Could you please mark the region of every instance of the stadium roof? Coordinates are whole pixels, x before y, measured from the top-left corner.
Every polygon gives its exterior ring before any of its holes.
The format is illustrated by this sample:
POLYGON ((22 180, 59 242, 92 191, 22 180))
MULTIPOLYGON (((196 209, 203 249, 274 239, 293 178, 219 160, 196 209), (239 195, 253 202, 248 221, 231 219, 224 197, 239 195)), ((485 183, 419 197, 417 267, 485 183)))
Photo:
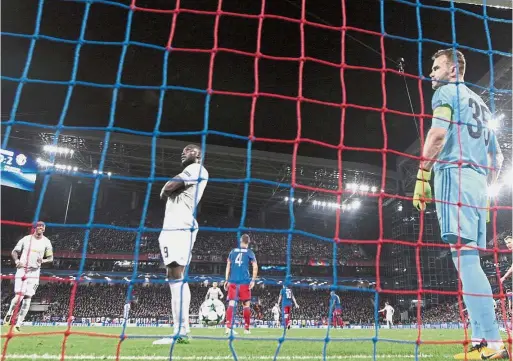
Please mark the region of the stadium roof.
MULTIPOLYGON (((205 193, 202 203, 230 205, 237 207, 241 205, 245 190, 243 179, 247 177, 247 166, 248 154, 251 155, 250 181, 247 197, 253 207, 265 207, 281 201, 289 195, 292 173, 292 154, 284 154, 253 150, 249 152, 243 149, 207 144, 206 149, 205 165, 210 175, 209 191, 205 193), (252 181, 258 178, 259 182, 252 181)), ((112 132, 110 138, 103 173, 112 172, 111 182, 115 182, 116 187, 134 190, 145 188, 151 170, 152 138, 145 136, 112 132), (119 177, 140 177, 137 179, 120 179, 119 177)), ((57 157, 55 161, 79 167, 78 172, 94 178, 93 171, 98 169, 105 140, 105 131, 71 131, 65 130, 61 133, 58 146, 74 149, 73 157, 57 157)), ((319 190, 295 190, 295 196, 306 201, 318 196, 335 199, 335 195, 331 193, 322 194, 323 190, 334 191, 338 188, 339 171, 336 160, 298 156, 296 168, 297 183, 309 187, 314 187, 319 190)), ((180 155, 187 142, 173 139, 158 138, 156 142, 155 157, 155 177, 173 177, 181 171, 180 155)), ((53 142, 54 134, 37 128, 17 125, 10 136, 8 147, 18 149, 31 154, 35 157, 50 158, 42 152, 44 146, 53 142)), ((379 190, 381 186, 382 168, 370 165, 343 161, 343 186, 345 190, 349 184, 364 184, 379 190)), ((386 192, 397 193, 397 175, 396 171, 386 170, 386 192)), ((154 192, 160 191, 160 184, 152 188, 154 192)), ((69 172, 70 176, 80 176, 69 172)))

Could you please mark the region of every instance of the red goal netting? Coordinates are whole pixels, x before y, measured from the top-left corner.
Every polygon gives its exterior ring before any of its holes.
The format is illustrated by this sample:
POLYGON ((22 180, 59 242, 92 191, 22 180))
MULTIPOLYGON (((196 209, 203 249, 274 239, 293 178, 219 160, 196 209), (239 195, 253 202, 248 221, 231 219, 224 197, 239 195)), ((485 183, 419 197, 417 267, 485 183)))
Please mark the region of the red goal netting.
MULTIPOLYGON (((119 335, 74 328, 73 320, 77 291, 84 279, 90 243, 96 229, 133 233, 135 265, 125 293, 129 299, 136 284, 141 247, 146 234, 161 230, 147 225, 150 202, 156 189, 170 177, 160 169, 159 142, 167 138, 198 140, 208 157, 210 139, 220 139, 230 145, 243 144, 246 154, 243 177, 211 177, 210 184, 243 186, 239 228, 200 227, 200 231, 230 232, 239 236, 245 232, 286 235, 283 283, 298 289, 313 287, 311 282, 292 281, 293 236, 307 236, 333 248, 332 258, 325 261, 333 272, 329 283, 314 286, 321 290, 366 291, 374 297, 373 322, 374 338, 350 337, 350 341, 371 340, 374 345, 372 358, 380 357, 376 344, 383 342, 409 343, 415 348, 415 359, 425 344, 459 344, 467 346, 471 337, 467 331, 460 283, 446 290, 437 282, 424 284, 428 265, 422 261, 422 250, 430 248, 434 260, 450 247, 437 240, 437 231, 426 234, 426 223, 437 226, 436 217, 412 211, 412 173, 397 181, 409 189, 389 189, 390 163, 396 159, 411 160, 415 173, 431 116, 429 85, 431 54, 439 48, 454 48, 466 53, 470 61, 485 67, 479 70, 489 81, 470 85, 487 100, 491 113, 510 112, 498 122, 511 125, 511 78, 505 86, 497 85, 499 77, 511 77, 511 48, 493 48, 492 35, 501 36, 512 23, 510 14, 483 5, 472 8, 450 2, 446 4, 399 0, 392 4, 382 0, 372 7, 377 13, 369 13, 368 27, 362 26, 364 7, 345 0, 327 5, 329 22, 315 12, 320 6, 307 1, 283 0, 280 5, 261 0, 258 7, 218 0, 215 5, 180 1, 122 1, 84 0, 62 1, 75 30, 67 30, 66 16, 55 15, 57 2, 38 0, 32 10, 35 21, 31 30, 8 20, 1 33, 9 58, 2 76, 8 94, 3 98, 2 131, 2 150, 9 150, 21 132, 36 130, 49 136, 46 144, 58 147, 69 133, 101 132, 96 162, 74 170, 70 165, 57 166, 59 154, 54 152, 48 162, 39 161, 37 197, 29 220, 12 219, 4 203, 3 227, 31 228, 42 216, 53 176, 90 180, 92 189, 86 220, 80 223, 47 222, 48 228, 83 229, 77 272, 71 277, 57 280, 71 285, 65 330, 15 334, 12 325, 5 334, 1 360, 7 359, 13 338, 63 334, 60 358, 65 360, 70 335, 119 338, 115 356, 119 360, 127 334, 125 325, 119 335), (129 226, 118 226, 97 219, 103 184, 110 181, 139 184, 142 212, 129 226), (443 340, 423 339, 423 302, 433 295, 457 298, 465 339, 443 340), (289 224, 284 228, 252 227, 247 225, 248 193, 256 185, 271 186, 285 191, 289 224), (390 340, 379 336, 381 300, 405 298, 416 302, 415 321, 416 341, 390 340), (355 246, 375 247, 375 284, 363 289, 339 282, 342 250, 355 246), (147 169, 140 173, 111 174, 106 167, 114 146, 118 152, 121 142, 112 138, 117 134, 134 135, 148 140, 149 154, 137 155, 145 159, 147 169), (254 147, 264 144, 271 149, 289 149, 290 159, 288 178, 265 180, 254 168, 254 147), (345 215, 365 202, 370 202, 377 217, 376 238, 352 237, 341 228, 345 215), (297 206, 308 206, 318 209, 333 209, 333 233, 329 236, 302 231, 296 220, 297 206), (305 182, 300 157, 330 153, 336 164, 330 186, 318 181, 305 182), (343 176, 355 164, 345 165, 351 154, 359 154, 361 164, 369 159, 380 164, 375 186, 359 185, 343 176), (393 222, 394 226, 411 228, 411 234, 387 232, 387 212, 398 204, 402 213, 393 222), (77 120, 89 106, 105 110, 103 123, 92 118, 77 120), (143 120, 126 121, 141 103, 154 111, 143 120), (393 144, 409 138, 407 145, 419 140, 420 148, 411 154, 393 144), (47 115, 37 108, 54 97, 60 108, 47 115), (414 65, 405 69, 394 60, 408 51, 414 65), (398 249, 413 255, 414 266, 388 257, 399 257, 398 249), (232 108, 233 112, 246 114, 244 119, 229 120, 230 112, 219 113, 218 107, 232 108), (400 267, 413 280, 406 286, 394 276, 400 267), (411 18, 394 18, 392 7, 404 7, 411 18), (436 17, 444 20, 444 36, 432 29, 436 17), (54 58, 51 48, 67 46, 63 59, 54 58), (355 92, 352 87, 367 80, 372 90, 355 92), (282 118, 281 108, 293 109, 293 123, 282 118), (244 22, 252 23, 250 32, 239 32, 233 27, 244 22), (466 34, 478 22, 483 28, 475 31, 476 42, 466 34), (501 58, 509 61, 509 70, 497 68, 501 58), (382 281, 391 275, 397 286, 390 287, 382 281), (70 71, 65 79, 55 68, 61 66, 70 71), (192 118, 188 128, 174 119, 192 118), (187 94, 196 98, 192 101, 170 94, 187 94), (396 33, 397 24, 404 20, 405 31, 396 33), (268 103, 263 116, 258 103, 268 103), (102 63, 116 71, 107 75, 102 63), (414 84, 412 102, 407 84, 414 84), (372 57, 354 55, 359 52, 370 52, 372 57), (55 66, 47 68, 38 65, 47 61, 55 66), (135 54, 139 51, 148 52, 140 59, 135 54), (97 14, 107 8, 106 19, 97 14), (466 23, 460 36, 459 25, 466 23), (401 125, 390 125, 392 118, 401 125), (120 104, 131 103, 129 110, 120 104), (210 34, 201 33, 210 26, 210 34)), ((489 277, 496 280, 494 298, 504 301, 509 288, 497 282, 510 258, 499 236, 511 226, 511 197, 492 199, 489 248, 483 254, 492 256, 489 277)), ((500 302, 501 322, 508 328, 508 303, 500 302)), ((328 356, 331 322, 327 323, 323 359, 328 356)), ((3 11, 14 16, 26 8, 18 4, 3 11)), ((510 182, 505 172, 499 179, 508 196, 510 182)), ((278 340, 275 358, 279 356, 284 337, 278 340)), ((41 281, 56 282, 56 277, 42 276, 41 281)), ((230 347, 234 360, 238 357, 231 338, 230 347)), ((504 152, 511 162, 511 142, 504 152)), ((13 280, 16 276, 2 274, 2 280, 13 280)), ((9 256, 11 249, 2 248, 2 255, 9 256)), ((2 161, 2 173, 9 171, 2 161)), ((511 336, 507 341, 511 355, 511 336)))

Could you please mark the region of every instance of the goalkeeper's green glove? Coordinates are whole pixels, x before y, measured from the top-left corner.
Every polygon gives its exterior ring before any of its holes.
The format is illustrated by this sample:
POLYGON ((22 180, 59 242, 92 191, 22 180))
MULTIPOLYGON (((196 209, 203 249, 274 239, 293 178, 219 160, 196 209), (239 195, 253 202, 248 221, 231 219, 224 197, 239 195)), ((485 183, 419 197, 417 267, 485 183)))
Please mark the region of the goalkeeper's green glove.
POLYGON ((424 170, 420 168, 417 174, 417 179, 414 191, 413 202, 414 207, 418 210, 423 210, 426 208, 426 204, 431 202, 432 196, 432 192, 431 187, 429 182, 431 178, 431 171, 424 170))

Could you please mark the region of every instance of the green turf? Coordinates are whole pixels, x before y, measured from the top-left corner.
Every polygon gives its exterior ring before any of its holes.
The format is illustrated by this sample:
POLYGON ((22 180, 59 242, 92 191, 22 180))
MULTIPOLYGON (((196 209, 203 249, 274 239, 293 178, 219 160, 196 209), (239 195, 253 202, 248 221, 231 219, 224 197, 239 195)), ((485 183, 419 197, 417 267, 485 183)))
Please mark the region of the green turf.
MULTIPOLYGON (((56 335, 37 335, 21 337, 15 336, 9 341, 6 353, 8 359, 44 359, 26 355, 60 355, 63 343, 65 327, 23 327, 23 334, 38 332, 62 332, 56 335), (25 355, 23 358, 15 355, 25 355)), ((184 359, 192 360, 209 359, 229 359, 231 355, 229 343, 222 329, 193 329, 193 339, 188 345, 175 345, 173 353, 177 360, 184 359), (201 339, 202 336, 218 337, 218 340, 201 339)), ((89 335, 77 335, 71 334, 67 340, 65 352, 67 356, 94 355, 101 359, 116 355, 119 338, 97 337, 90 336, 99 333, 119 336, 122 328, 74 327, 72 332, 85 332, 89 335)), ((375 330, 330 329, 330 341, 327 346, 326 354, 333 359, 356 360, 373 359, 373 340, 356 340, 365 338, 370 339, 375 335, 375 330)), ((322 359, 325 338, 327 333, 325 329, 293 329, 288 331, 279 353, 284 359, 296 360, 322 359), (308 340, 315 338, 319 341, 308 340)), ((152 341, 171 332, 172 328, 126 328, 128 338, 122 342, 120 355, 126 360, 133 356, 158 356, 153 359, 162 359, 170 354, 170 345, 152 345, 152 341), (149 338, 131 338, 131 336, 146 336, 149 338)), ((282 330, 272 329, 254 329, 249 337, 240 333, 233 341, 234 350, 241 360, 262 359, 272 360, 278 345, 278 340, 282 335, 282 330), (257 338, 251 341, 247 337, 257 338), (270 337, 274 340, 262 340, 270 337)), ((379 340, 376 344, 376 354, 381 358, 400 360, 415 360, 415 345, 391 342, 391 340, 404 341, 414 341, 417 337, 417 330, 396 330, 380 329, 378 335, 379 340)), ((435 360, 452 358, 453 354, 463 351, 461 345, 434 345, 426 344, 419 347, 419 359, 435 360)), ((464 330, 422 330, 421 337, 422 341, 435 341, 464 340, 464 330)), ((4 326, 2 332, 2 350, 5 344, 8 328, 4 326)))

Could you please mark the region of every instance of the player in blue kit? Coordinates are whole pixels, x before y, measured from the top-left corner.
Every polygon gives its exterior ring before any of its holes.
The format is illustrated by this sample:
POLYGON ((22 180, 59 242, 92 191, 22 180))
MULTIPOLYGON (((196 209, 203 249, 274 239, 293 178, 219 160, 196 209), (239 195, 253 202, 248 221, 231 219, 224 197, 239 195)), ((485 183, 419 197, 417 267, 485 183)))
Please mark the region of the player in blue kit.
POLYGON ((433 117, 432 125, 426 137, 414 192, 413 204, 418 209, 423 211, 432 198, 430 183, 432 169, 435 173, 436 208, 443 241, 451 245, 452 258, 462 283, 463 298, 471 320, 472 336, 473 345, 468 352, 456 355, 455 359, 510 359, 501 338, 495 314, 492 290, 489 282, 481 266, 478 248, 486 248, 486 230, 488 199, 487 194, 487 183, 493 185, 496 181, 503 161, 503 157, 494 132, 487 126, 492 114, 479 96, 463 84, 466 65, 465 58, 461 52, 451 49, 444 49, 434 54, 431 75, 432 87, 435 91, 432 101, 433 117), (469 294, 477 294, 485 296, 473 296, 469 294))
POLYGON ((340 298, 334 291, 330 291, 330 309, 332 313, 332 324, 335 329, 338 325, 341 329, 343 327, 342 312, 342 308, 340 298))
POLYGON ((299 308, 295 298, 291 289, 285 286, 284 285, 279 295, 278 304, 282 303, 283 321, 285 326, 290 330, 291 322, 290 314, 292 303, 296 306, 294 307, 299 308))
POLYGON ((232 330, 233 320, 233 313, 236 301, 243 301, 243 315, 245 323, 244 334, 250 334, 250 320, 251 312, 250 308, 251 296, 251 290, 254 286, 258 271, 258 266, 254 252, 249 247, 250 239, 249 235, 245 234, 241 238, 239 248, 232 249, 227 260, 226 275, 226 280, 224 287, 228 292, 229 306, 226 313, 226 334, 232 333, 237 334, 232 330), (252 265, 252 275, 249 274, 249 266, 252 265))

